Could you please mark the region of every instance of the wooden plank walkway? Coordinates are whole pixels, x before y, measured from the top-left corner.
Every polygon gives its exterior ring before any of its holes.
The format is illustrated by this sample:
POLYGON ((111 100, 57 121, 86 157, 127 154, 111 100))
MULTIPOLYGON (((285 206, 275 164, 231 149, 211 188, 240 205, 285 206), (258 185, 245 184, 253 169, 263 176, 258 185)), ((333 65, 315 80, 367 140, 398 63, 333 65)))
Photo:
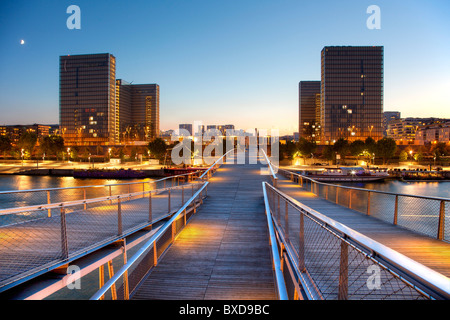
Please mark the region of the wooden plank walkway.
POLYGON ((410 231, 404 228, 400 227, 336 204, 318 197, 311 192, 303 189, 299 186, 278 173, 278 178, 277 187, 281 191, 305 205, 315 210, 384 245, 450 278, 450 244, 445 242, 410 231))
POLYGON ((268 177, 260 174, 261 165, 252 165, 224 164, 209 181, 207 196, 203 204, 152 271, 134 293, 131 299, 140 300, 148 299, 197 300, 259 299, 268 300, 277 299, 272 266, 267 225, 261 181, 267 181, 268 177))
MULTIPOLYGON (((27 275, 31 275, 47 268, 51 270, 53 266, 63 261, 64 255, 62 249, 61 226, 61 219, 58 210, 52 210, 52 216, 47 218, 47 210, 30 215, 35 219, 19 223, 0 226, 0 288, 27 275)), ((70 258, 84 254, 91 250, 95 250, 121 237, 118 226, 118 211, 117 200, 106 200, 99 203, 88 204, 85 210, 82 205, 74 208, 69 207, 66 216, 67 251, 70 258)), ((144 196, 140 195, 131 199, 125 198, 121 200, 122 224, 122 234, 128 233, 148 225, 150 221, 149 212, 149 199, 148 194, 144 196)), ((168 215, 169 209, 167 191, 152 192, 152 212, 151 221, 156 221, 168 215)), ((171 189, 170 213, 176 212, 182 205, 182 190, 171 189)), ((191 186, 187 186, 184 195, 184 202, 191 197, 191 186)))

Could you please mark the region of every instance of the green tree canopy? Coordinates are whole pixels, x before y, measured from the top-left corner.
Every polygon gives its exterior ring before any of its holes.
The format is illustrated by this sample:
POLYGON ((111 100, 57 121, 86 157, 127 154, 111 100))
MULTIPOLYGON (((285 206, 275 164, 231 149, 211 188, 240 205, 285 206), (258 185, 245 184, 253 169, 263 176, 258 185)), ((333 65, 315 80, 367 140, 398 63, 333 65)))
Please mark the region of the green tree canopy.
POLYGON ((40 144, 41 152, 46 154, 47 155, 53 155, 57 156, 60 153, 64 151, 64 140, 61 136, 57 135, 50 135, 42 138, 40 144))
POLYGON ((349 145, 351 155, 356 157, 358 158, 364 151, 366 147, 364 141, 360 140, 355 140, 349 145))
POLYGON ((384 138, 377 141, 376 145, 375 152, 377 156, 383 158, 383 164, 385 164, 388 159, 392 158, 395 154, 397 147, 397 146, 394 139, 390 138, 384 138))
POLYGON ((349 141, 343 138, 339 138, 335 143, 333 146, 333 150, 338 153, 341 157, 341 159, 345 159, 346 155, 350 152, 350 146, 349 141))
POLYGON ((367 137, 365 141, 365 149, 366 149, 368 153, 372 154, 376 152, 376 141, 371 137, 367 137))
POLYGON ((163 159, 167 149, 167 146, 164 140, 160 138, 156 138, 148 144, 148 149, 150 152, 150 156, 152 156, 159 160, 163 159))
POLYGON ((37 142, 37 136, 34 132, 25 131, 20 137, 18 142, 17 145, 19 149, 23 149, 24 151, 29 153, 31 155, 35 146, 36 146, 37 142))
POLYGON ((317 146, 315 142, 313 142, 309 141, 302 137, 298 143, 297 142, 297 147, 301 154, 305 157, 310 157, 312 153, 316 150, 317 146))
POLYGON ((9 137, 1 135, 0 138, 0 153, 4 153, 11 150, 12 149, 11 140, 10 141, 9 137))

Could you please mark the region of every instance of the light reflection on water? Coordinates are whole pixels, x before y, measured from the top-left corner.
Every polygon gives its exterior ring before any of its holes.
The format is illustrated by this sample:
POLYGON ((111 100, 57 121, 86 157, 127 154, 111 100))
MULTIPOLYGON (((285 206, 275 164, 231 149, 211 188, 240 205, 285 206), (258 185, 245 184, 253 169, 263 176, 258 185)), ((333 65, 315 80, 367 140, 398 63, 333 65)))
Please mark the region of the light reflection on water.
POLYGON ((0 191, 21 190, 56 188, 64 188, 81 186, 98 185, 112 184, 125 183, 137 181, 150 181, 157 180, 149 178, 136 180, 98 179, 79 179, 71 177, 38 176, 12 175, 0 175, 0 191))

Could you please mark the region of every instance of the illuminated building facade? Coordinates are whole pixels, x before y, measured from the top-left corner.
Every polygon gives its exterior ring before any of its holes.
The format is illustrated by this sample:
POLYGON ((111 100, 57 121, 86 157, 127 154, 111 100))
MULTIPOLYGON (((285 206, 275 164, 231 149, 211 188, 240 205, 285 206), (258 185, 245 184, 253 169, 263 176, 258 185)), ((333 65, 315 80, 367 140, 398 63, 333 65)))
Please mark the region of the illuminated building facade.
POLYGON ((307 139, 309 141, 320 141, 320 131, 321 127, 320 120, 320 99, 321 81, 301 81, 299 84, 299 137, 307 139))
POLYGON ((116 60, 114 56, 108 53, 100 54, 70 55, 60 57, 60 63, 59 67, 60 77, 59 89, 60 95, 60 129, 66 145, 113 145, 117 143, 116 136, 116 121, 115 117, 116 97, 115 82, 116 60))
POLYGON ((116 134, 117 139, 123 143, 133 143, 137 141, 149 141, 159 136, 160 129, 159 98, 159 85, 155 84, 131 84, 119 78, 116 82, 116 125, 117 129, 116 134))
POLYGON ((322 129, 322 140, 324 144, 331 144, 338 138, 344 138, 350 141, 359 139, 364 141, 368 136, 376 140, 383 138, 383 54, 383 46, 364 46, 360 47, 348 46, 332 47, 324 47, 321 53, 321 95, 320 118, 322 129))

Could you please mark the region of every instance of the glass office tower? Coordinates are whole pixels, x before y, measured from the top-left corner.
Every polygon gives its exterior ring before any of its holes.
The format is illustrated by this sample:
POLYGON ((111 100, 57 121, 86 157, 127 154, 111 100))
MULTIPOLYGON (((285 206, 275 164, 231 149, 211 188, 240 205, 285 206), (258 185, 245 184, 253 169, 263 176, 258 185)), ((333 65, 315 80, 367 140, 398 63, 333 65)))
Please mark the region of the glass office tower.
POLYGON ((357 139, 365 140, 369 136, 377 140, 383 138, 383 46, 364 46, 360 47, 348 46, 324 47, 321 53, 321 88, 320 119, 322 127, 322 143, 329 144, 341 137, 353 141, 357 139))
POLYGON ((159 104, 159 85, 155 84, 131 84, 119 78, 116 82, 116 117, 117 137, 124 144, 135 141, 150 141, 159 136, 160 125, 159 104))
POLYGON ((60 81, 59 85, 60 99, 60 129, 66 145, 113 145, 117 143, 116 136, 116 122, 115 118, 116 96, 115 80, 116 61, 114 56, 108 53, 102 54, 93 54, 60 56, 60 81))
POLYGON ((300 138, 304 138, 310 141, 317 141, 320 136, 320 99, 321 81, 301 81, 299 84, 299 134, 300 138))

